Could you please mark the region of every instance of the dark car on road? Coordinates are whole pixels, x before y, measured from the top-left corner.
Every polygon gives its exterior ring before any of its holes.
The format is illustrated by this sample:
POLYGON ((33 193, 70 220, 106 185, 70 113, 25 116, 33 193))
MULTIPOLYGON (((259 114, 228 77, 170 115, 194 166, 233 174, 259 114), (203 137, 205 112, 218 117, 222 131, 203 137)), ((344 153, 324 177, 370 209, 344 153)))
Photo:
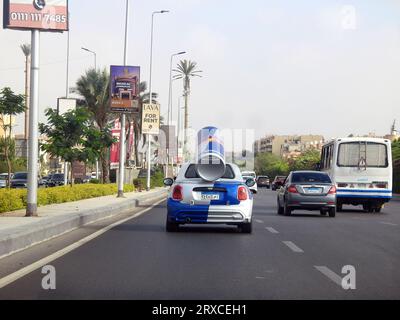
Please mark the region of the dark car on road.
POLYGON ((271 185, 270 180, 268 176, 258 176, 257 179, 257 184, 258 188, 265 188, 270 189, 271 185))
POLYGON ((274 190, 274 191, 279 189, 283 184, 286 178, 286 176, 276 176, 271 185, 271 189, 274 190))
POLYGON ((278 214, 290 216, 293 210, 320 210, 321 215, 329 214, 329 217, 335 217, 336 211, 336 187, 327 173, 315 171, 295 171, 290 173, 283 186, 283 187, 278 190, 277 200, 278 214))
POLYGON ((16 172, 11 181, 10 187, 13 188, 19 188, 17 189, 27 188, 28 178, 28 173, 26 172, 16 172))
POLYGON ((52 174, 47 182, 47 186, 50 187, 63 186, 64 184, 64 174, 52 174))

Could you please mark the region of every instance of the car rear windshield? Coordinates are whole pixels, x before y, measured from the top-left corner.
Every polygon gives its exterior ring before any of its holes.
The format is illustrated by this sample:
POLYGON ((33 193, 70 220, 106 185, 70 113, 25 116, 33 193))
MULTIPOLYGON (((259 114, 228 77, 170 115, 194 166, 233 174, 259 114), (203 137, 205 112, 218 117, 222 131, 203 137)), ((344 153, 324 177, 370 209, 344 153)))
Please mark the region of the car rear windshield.
POLYGON ((297 183, 332 183, 330 178, 327 174, 315 172, 302 172, 300 173, 293 173, 292 180, 292 182, 297 183))
MULTIPOLYGON (((189 179, 193 179, 200 178, 196 170, 196 165, 194 164, 190 164, 185 174, 185 178, 189 179)), ((223 179, 234 179, 235 177, 234 171, 230 165, 226 165, 226 168, 225 173, 222 178, 223 179)))
POLYGON ((270 178, 264 177, 259 177, 258 180, 258 182, 267 182, 269 179, 270 178))
POLYGON ((53 177, 53 179, 58 180, 64 179, 64 174, 54 174, 53 177))

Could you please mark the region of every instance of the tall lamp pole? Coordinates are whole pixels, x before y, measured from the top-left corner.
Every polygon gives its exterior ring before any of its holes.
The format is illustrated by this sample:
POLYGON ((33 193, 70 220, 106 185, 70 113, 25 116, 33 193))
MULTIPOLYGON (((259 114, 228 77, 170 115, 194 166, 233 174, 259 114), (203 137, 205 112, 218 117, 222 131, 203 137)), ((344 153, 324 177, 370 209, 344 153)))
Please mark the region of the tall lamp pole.
POLYGON ((81 48, 81 49, 88 52, 93 54, 94 56, 94 68, 97 69, 97 56, 96 52, 90 50, 84 47, 81 48))
MULTIPOLYGON (((66 93, 65 95, 68 100, 69 96, 69 67, 70 47, 70 30, 68 30, 67 33, 67 50, 66 55, 67 55, 66 74, 66 93)), ((67 161, 64 160, 64 185, 67 185, 68 183, 68 165, 67 161)))
MULTIPOLYGON (((81 47, 81 49, 88 52, 93 54, 94 56, 94 69, 97 70, 97 56, 96 52, 95 52, 84 47, 81 47)), ((99 162, 97 159, 96 164, 96 178, 98 181, 99 177, 99 162)))
POLYGON ((169 159, 170 135, 170 119, 172 99, 172 70, 173 58, 176 56, 182 55, 186 53, 185 51, 182 51, 171 55, 170 60, 170 69, 169 88, 168 108, 167 123, 168 129, 167 136, 168 134, 167 141, 167 151, 166 149, 167 156, 166 175, 168 178, 169 168, 168 170, 169 164, 169 159))
MULTIPOLYGON (((152 90, 152 70, 153 50, 154 28, 154 16, 157 14, 161 14, 170 12, 167 10, 162 10, 160 11, 155 11, 152 13, 151 26, 151 33, 150 54, 150 66, 149 87, 149 103, 151 104, 153 103, 152 90)), ((147 137, 148 141, 148 149, 147 164, 148 168, 147 179, 147 188, 145 188, 149 191, 151 187, 151 136, 149 133, 147 137)))
MULTIPOLYGON (((120 143, 119 167, 118 190, 118 198, 124 198, 124 193, 123 189, 124 185, 124 176, 126 155, 125 134, 126 115, 122 112, 121 117, 120 143)), ((125 28, 124 51, 124 61, 123 63, 125 67, 127 65, 128 43, 129 18, 129 0, 126 0, 126 7, 125 28)))

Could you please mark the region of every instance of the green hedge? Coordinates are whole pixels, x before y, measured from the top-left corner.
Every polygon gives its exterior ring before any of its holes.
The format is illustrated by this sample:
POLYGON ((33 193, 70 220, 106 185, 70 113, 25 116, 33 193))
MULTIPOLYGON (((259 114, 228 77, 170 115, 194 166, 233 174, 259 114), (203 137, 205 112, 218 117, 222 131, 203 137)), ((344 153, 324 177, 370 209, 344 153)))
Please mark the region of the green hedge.
MULTIPOLYGON (((107 184, 103 185, 97 184, 79 184, 81 185, 54 187, 56 188, 43 188, 38 190, 38 206, 42 206, 52 204, 56 204, 75 201, 92 198, 110 195, 117 194, 118 188, 116 184, 107 184)), ((0 189, 0 213, 23 209, 26 207, 27 199, 27 189, 0 189)), ((135 188, 131 185, 124 185, 124 192, 133 192, 135 188)))
MULTIPOLYGON (((163 187, 164 185, 164 175, 162 171, 161 170, 157 170, 151 178, 151 189, 153 189, 157 187, 163 187)), ((138 190, 142 190, 146 189, 147 185, 147 178, 139 178, 133 180, 133 184, 138 190)))

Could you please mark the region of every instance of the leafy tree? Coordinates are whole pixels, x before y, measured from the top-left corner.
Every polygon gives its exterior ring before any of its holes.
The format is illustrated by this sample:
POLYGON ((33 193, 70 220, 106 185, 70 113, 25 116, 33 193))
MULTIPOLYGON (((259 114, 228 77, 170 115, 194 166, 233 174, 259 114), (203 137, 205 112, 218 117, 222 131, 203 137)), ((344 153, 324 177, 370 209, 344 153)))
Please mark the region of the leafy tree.
MULTIPOLYGON (((62 158, 64 161, 72 163, 76 161, 94 163, 101 155, 103 150, 109 148, 113 142, 109 127, 105 127, 103 130, 99 130, 93 124, 90 113, 85 108, 77 108, 60 116, 55 109, 46 109, 46 115, 48 119, 48 124, 40 124, 39 129, 41 133, 47 136, 47 141, 40 147, 52 156, 62 158)), ((73 182, 73 170, 71 170, 71 185, 73 182)))
POLYGON ((15 157, 15 143, 12 137, 12 118, 17 115, 25 111, 24 95, 16 95, 10 88, 6 87, 0 92, 0 127, 4 133, 4 137, 1 137, 0 145, 1 145, 0 153, 1 153, 7 163, 8 171, 8 180, 7 185, 10 186, 10 182, 12 167, 12 162, 15 157))
POLYGON ((291 171, 300 170, 315 170, 317 165, 320 161, 321 156, 319 151, 314 149, 312 149, 306 151, 297 158, 290 163, 290 167, 291 171))
POLYGON ((289 171, 289 166, 287 162, 283 160, 279 157, 271 153, 259 153, 255 159, 255 169, 258 175, 266 175, 273 178, 278 175, 287 175, 289 171))

